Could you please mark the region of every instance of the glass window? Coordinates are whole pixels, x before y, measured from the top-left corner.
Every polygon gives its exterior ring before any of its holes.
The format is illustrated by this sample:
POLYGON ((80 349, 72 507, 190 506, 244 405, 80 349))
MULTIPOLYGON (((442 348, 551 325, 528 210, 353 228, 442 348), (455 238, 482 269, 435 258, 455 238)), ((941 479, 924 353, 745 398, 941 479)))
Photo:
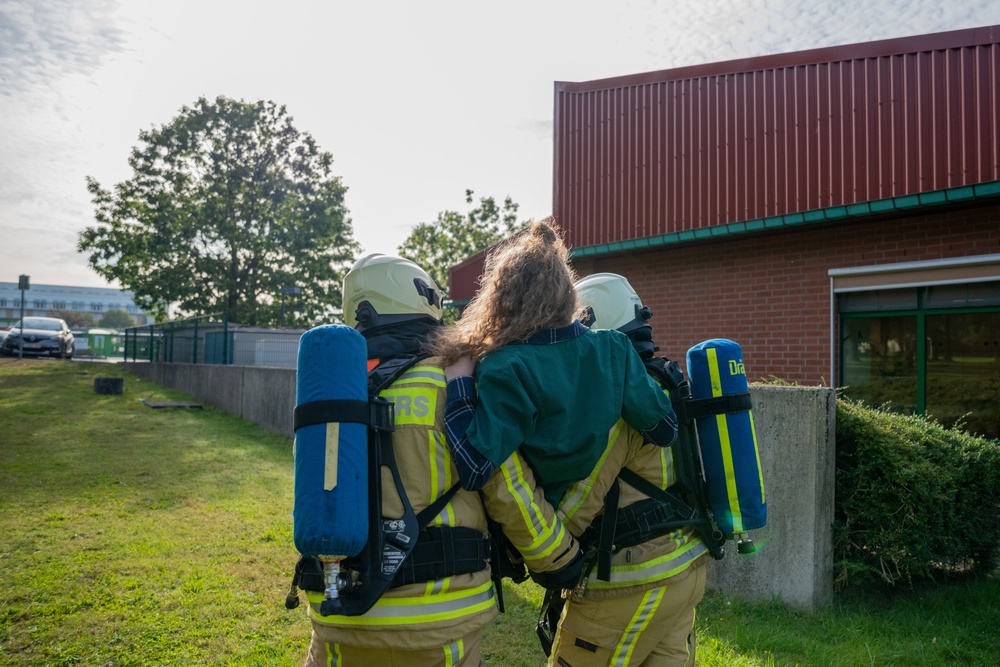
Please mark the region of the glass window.
POLYGON ((970 433, 1000 439, 1000 281, 985 282, 839 294, 839 305, 841 310, 840 381, 844 395, 898 411, 927 413, 945 426, 962 424, 970 433), (922 332, 923 340, 917 340, 917 330, 922 332))
POLYGON ((987 282, 952 285, 930 286, 926 288, 925 307, 932 308, 965 307, 996 306, 1000 305, 1000 282, 987 282))
POLYGON ((926 411, 946 426, 963 420, 968 430, 994 438, 1000 437, 1000 328, 1000 313, 957 313, 926 316, 926 411))
POLYGON ((841 312, 859 312, 901 310, 911 310, 918 307, 917 288, 905 288, 903 289, 879 290, 845 293, 840 296, 840 306, 841 312))
POLYGON ((872 405, 883 406, 895 411, 910 413, 916 412, 917 401, 916 316, 871 317, 845 318, 842 325, 841 345, 843 369, 841 385, 845 387, 844 394, 872 405))

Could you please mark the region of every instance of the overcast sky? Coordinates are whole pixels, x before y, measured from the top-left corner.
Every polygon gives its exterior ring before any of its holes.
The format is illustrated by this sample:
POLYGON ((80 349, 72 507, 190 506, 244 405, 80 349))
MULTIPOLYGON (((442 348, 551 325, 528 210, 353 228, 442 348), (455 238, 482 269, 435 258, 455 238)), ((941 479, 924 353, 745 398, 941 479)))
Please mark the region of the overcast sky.
POLYGON ((523 218, 544 216, 551 211, 553 82, 578 81, 827 46, 1000 24, 1000 0, 838 0, 694 0, 599 2, 588 0, 429 1, 195 0, 0 0, 0 282, 15 282, 24 273, 36 284, 107 286, 75 249, 79 232, 94 221, 84 177, 93 176, 107 189, 131 175, 126 160, 140 130, 165 124, 200 96, 267 99, 286 105, 298 129, 310 133, 334 158, 334 170, 348 188, 347 201, 357 238, 366 251, 393 253, 415 224, 434 220, 441 209, 465 210, 464 189, 517 201, 523 218))

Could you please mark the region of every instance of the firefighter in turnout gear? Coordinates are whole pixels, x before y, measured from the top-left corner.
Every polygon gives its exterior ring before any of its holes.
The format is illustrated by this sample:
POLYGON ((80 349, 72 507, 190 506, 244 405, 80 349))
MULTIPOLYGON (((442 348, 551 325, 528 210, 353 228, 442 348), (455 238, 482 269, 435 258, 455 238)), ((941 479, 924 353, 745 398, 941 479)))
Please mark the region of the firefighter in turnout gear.
MULTIPOLYGON (((344 280, 345 321, 364 335, 368 346, 369 385, 379 387, 378 395, 393 402, 396 416, 391 449, 406 501, 417 514, 422 529, 416 545, 389 590, 366 612, 359 615, 323 614, 322 574, 317 572, 318 560, 301 559, 296 578, 307 591, 313 634, 306 666, 321 665, 413 665, 480 666, 482 627, 497 615, 500 573, 520 580, 523 563, 542 573, 579 571, 581 552, 575 539, 566 531, 534 482, 530 469, 517 471, 515 462, 507 462, 496 474, 496 514, 502 521, 523 520, 529 528, 524 553, 506 559, 507 549, 486 541, 487 520, 479 494, 459 489, 457 474, 444 437, 445 380, 439 362, 425 353, 425 343, 441 326, 441 295, 430 276, 410 261, 377 254, 362 257, 344 280), (487 555, 498 571, 490 571, 487 555)), ((404 504, 391 481, 384 480, 381 517, 401 516, 404 504)))
MULTIPOLYGON (((481 629, 499 613, 491 576, 487 520, 479 494, 462 490, 444 436, 445 376, 438 362, 425 351, 427 338, 442 326, 441 292, 431 277, 414 263, 398 257, 369 253, 358 260, 343 282, 344 320, 364 336, 368 347, 369 388, 382 386, 377 395, 394 403, 395 430, 391 433, 395 464, 406 498, 401 500, 391 480, 382 484, 382 520, 402 516, 405 499, 418 515, 429 507, 433 516, 423 518, 417 543, 390 587, 367 612, 359 615, 322 615, 323 592, 300 582, 309 599, 312 636, 306 667, 394 665, 476 667, 481 664, 481 629)), ((306 569, 315 569, 315 563, 306 563, 306 569)), ((383 468, 383 481, 390 474, 383 468)))
MULTIPOLYGON (((659 447, 649 444, 640 433, 621 420, 611 430, 604 453, 589 477, 570 486, 558 504, 558 515, 567 530, 579 539, 588 556, 584 576, 573 585, 541 583, 548 588, 538 635, 549 652, 549 665, 592 667, 610 665, 640 665, 644 667, 688 667, 695 664, 694 610, 704 593, 708 546, 691 526, 667 525, 671 513, 662 500, 650 498, 648 483, 659 489, 670 489, 678 481, 674 463, 675 447, 659 447), (607 560, 601 566, 600 536, 606 507, 618 507, 614 548, 606 551, 607 560), (629 470, 634 474, 631 484, 625 480, 629 470), (571 590, 558 591, 559 585, 571 590)), ((628 335, 643 360, 651 359, 656 349, 646 320, 652 315, 622 276, 604 273, 586 277, 575 284, 581 304, 587 312, 585 324, 594 329, 616 329, 628 335)), ((503 525, 514 547, 525 548, 529 541, 528 531, 512 522, 503 525)), ((517 453, 505 466, 524 465, 517 453)), ((497 482, 492 478, 483 492, 495 491, 497 482)))

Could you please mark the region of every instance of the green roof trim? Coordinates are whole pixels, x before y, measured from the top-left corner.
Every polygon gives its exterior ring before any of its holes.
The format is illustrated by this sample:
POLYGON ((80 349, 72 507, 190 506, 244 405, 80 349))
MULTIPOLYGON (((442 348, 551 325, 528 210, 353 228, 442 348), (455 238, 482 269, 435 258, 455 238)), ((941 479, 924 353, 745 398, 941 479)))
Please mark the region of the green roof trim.
POLYGON ((960 187, 946 192, 946 195, 949 201, 959 201, 973 198, 975 196, 973 187, 969 186, 964 187, 960 187))
POLYGON ((996 182, 985 183, 974 185, 973 188, 976 197, 981 197, 992 196, 1000 194, 1000 181, 994 181, 996 182))
POLYGON ((909 195, 789 214, 781 216, 774 216, 659 235, 571 249, 571 256, 576 258, 611 254, 628 250, 671 246, 697 240, 725 237, 846 218, 863 218, 876 214, 978 199, 1000 198, 1000 180, 968 186, 964 186, 913 195, 909 195))

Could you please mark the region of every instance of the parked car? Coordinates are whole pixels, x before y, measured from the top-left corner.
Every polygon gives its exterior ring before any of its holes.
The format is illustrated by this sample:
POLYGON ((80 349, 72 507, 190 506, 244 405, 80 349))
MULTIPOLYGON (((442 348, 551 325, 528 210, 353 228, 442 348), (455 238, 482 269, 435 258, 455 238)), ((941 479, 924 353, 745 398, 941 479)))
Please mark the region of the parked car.
POLYGON ((23 322, 18 322, 9 329, 0 347, 0 354, 10 356, 22 354, 26 355, 53 356, 71 359, 75 352, 75 339, 67 324, 63 319, 46 317, 25 317, 23 322))

